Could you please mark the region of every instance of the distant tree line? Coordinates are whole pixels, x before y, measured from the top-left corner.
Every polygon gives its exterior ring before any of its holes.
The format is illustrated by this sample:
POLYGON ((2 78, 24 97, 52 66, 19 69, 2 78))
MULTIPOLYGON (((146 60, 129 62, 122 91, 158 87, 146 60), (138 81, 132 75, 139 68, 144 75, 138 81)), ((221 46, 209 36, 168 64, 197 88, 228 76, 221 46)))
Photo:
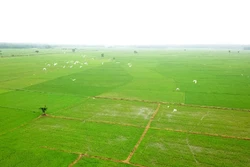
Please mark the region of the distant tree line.
POLYGON ((246 46, 245 48, 244 46, 244 50, 250 50, 250 46, 246 46))
POLYGON ((17 43, 0 43, 0 48, 19 48, 17 49, 25 48, 52 48, 52 47, 51 45, 43 44, 23 44, 19 43, 21 44, 17 43))

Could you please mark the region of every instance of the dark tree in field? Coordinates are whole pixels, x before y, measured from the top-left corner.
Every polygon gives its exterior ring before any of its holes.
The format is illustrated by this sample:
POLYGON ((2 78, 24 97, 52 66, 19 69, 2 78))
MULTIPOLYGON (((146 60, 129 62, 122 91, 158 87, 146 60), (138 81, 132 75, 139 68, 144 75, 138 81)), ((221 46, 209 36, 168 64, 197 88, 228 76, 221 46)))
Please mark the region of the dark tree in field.
POLYGON ((72 52, 75 52, 76 50, 76 48, 72 49, 72 52))
POLYGON ((115 57, 113 57, 113 60, 115 60, 115 57))
POLYGON ((232 51, 229 50, 228 52, 230 53, 232 51))
POLYGON ((136 50, 134 52, 135 54, 138 53, 136 50))
POLYGON ((39 51, 37 50, 34 52, 39 53, 39 51))
POLYGON ((42 110, 44 116, 45 115, 47 114, 45 113, 47 109, 46 105, 43 107, 38 108, 41 110, 42 110))
POLYGON ((104 53, 103 54, 102 52, 101 57, 104 57, 104 53))

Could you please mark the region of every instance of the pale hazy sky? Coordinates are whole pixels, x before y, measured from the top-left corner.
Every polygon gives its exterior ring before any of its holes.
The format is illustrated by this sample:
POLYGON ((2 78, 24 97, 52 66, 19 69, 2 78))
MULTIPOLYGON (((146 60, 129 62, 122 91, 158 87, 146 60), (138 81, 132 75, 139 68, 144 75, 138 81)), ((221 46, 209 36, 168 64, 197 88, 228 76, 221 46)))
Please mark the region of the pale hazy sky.
POLYGON ((0 42, 14 42, 72 44, 85 44, 124 45, 143 44, 141 45, 154 44, 250 44, 250 0, 0 0, 0 42))

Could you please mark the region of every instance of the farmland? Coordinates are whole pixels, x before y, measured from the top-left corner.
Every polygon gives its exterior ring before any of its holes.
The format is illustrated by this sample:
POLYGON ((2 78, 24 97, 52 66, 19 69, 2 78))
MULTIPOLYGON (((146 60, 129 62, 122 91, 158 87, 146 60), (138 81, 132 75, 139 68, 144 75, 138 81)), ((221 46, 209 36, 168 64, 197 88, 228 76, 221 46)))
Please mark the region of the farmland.
POLYGON ((40 49, 37 54, 35 49, 1 49, 0 68, 0 166, 76 166, 199 166, 231 166, 245 167, 250 165, 250 51, 226 50, 196 49, 148 49, 136 48, 136 54, 133 48, 84 48, 78 49, 74 52, 70 49, 54 48, 56 49, 40 49), (39 108, 45 106, 49 107, 44 116, 39 108))

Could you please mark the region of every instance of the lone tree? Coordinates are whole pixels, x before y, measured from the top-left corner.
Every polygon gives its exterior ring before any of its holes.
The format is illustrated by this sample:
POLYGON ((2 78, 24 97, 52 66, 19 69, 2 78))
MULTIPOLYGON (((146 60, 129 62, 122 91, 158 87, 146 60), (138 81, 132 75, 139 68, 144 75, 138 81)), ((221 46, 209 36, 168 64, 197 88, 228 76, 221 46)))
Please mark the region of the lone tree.
POLYGON ((39 53, 39 51, 37 50, 34 52, 39 53))
POLYGON ((134 53, 137 54, 138 53, 135 49, 134 53))
POLYGON ((38 109, 42 110, 44 116, 45 115, 46 115, 45 111, 47 110, 46 104, 44 107, 41 107, 38 109))
POLYGON ((104 57, 104 53, 103 54, 102 52, 101 57, 104 57))

